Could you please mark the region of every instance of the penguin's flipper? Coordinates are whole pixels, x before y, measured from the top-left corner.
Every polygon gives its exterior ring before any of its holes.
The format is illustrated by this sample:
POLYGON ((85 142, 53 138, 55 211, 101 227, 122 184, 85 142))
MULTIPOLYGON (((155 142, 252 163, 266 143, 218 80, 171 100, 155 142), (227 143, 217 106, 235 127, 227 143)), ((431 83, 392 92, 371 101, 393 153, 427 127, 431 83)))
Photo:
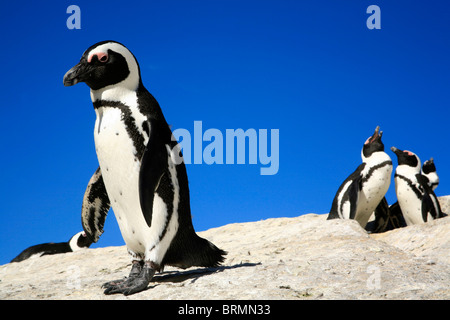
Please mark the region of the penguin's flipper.
POLYGON ((161 179, 167 168, 168 162, 168 154, 166 144, 162 136, 163 132, 162 127, 156 119, 149 119, 148 123, 150 130, 148 142, 141 160, 141 166, 139 174, 139 195, 141 208, 146 222, 149 227, 151 227, 154 194, 159 185, 161 179))
POLYGON ((350 203, 349 219, 356 219, 357 207, 360 193, 362 189, 363 177, 362 173, 366 165, 363 161, 357 168, 349 177, 348 179, 352 181, 352 182, 348 188, 347 195, 347 199, 350 203))
POLYGON ((82 207, 82 226, 88 238, 93 242, 97 242, 103 231, 104 224, 110 207, 110 203, 103 180, 100 168, 100 166, 92 176, 89 182, 84 195, 82 207))
POLYGON ((362 176, 360 176, 353 180, 353 181, 349 187, 348 190, 348 201, 350 202, 350 206, 349 219, 355 219, 357 211, 357 207, 359 196, 359 194, 362 188, 361 186, 362 182, 362 176))
POLYGON ((424 222, 427 222, 428 220, 428 214, 430 214, 435 220, 437 216, 437 214, 436 209, 431 198, 429 194, 425 193, 423 196, 422 201, 422 217, 424 222))

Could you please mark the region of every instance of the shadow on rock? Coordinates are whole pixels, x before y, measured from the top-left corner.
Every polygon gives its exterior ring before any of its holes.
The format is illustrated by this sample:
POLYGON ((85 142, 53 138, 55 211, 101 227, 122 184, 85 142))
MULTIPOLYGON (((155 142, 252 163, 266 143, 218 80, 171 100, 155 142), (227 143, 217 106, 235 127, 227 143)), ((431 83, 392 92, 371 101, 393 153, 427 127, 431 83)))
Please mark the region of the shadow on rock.
POLYGON ((184 271, 176 271, 162 272, 161 274, 153 276, 152 282, 157 282, 161 283, 166 282, 172 282, 176 283, 185 281, 191 279, 193 283, 199 278, 203 276, 225 271, 226 270, 239 268, 246 267, 254 267, 262 263, 241 263, 231 266, 222 266, 215 268, 201 268, 184 271))

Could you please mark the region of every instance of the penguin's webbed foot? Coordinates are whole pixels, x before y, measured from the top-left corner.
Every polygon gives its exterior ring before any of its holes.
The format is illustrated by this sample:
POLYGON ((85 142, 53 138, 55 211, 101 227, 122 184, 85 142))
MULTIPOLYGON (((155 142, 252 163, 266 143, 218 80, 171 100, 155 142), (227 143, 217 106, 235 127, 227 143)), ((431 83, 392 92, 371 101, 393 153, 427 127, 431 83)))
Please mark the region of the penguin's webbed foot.
POLYGON ((105 288, 104 294, 108 294, 121 293, 125 295, 130 295, 142 291, 146 289, 150 281, 155 273, 155 269, 151 268, 149 264, 142 265, 141 263, 137 264, 136 262, 133 266, 130 276, 120 280, 111 281, 104 284, 102 287, 105 288), (139 273, 136 272, 139 271, 139 273))
POLYGON ((107 282, 102 285, 102 288, 107 288, 107 289, 111 287, 117 286, 125 282, 130 280, 130 279, 138 277, 142 270, 144 262, 135 260, 132 263, 132 268, 130 272, 128 277, 125 277, 122 279, 115 280, 107 282))

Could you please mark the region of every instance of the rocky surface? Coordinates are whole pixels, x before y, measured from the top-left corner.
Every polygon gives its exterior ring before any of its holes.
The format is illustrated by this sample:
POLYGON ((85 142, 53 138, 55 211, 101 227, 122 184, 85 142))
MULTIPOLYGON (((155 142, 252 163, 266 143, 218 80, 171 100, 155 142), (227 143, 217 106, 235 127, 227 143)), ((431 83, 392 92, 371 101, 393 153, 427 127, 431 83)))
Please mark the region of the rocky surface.
MULTIPOLYGON (((279 218, 247 223, 236 223, 198 233, 229 253, 223 267, 209 269, 193 268, 183 270, 167 267, 163 272, 156 275, 146 291, 131 296, 115 295, 105 296, 101 287, 102 283, 128 275, 130 263, 125 247, 110 247, 84 250, 77 252, 31 259, 21 262, 0 266, 0 299, 207 299, 417 299, 450 299, 450 217, 423 224, 371 235, 362 229, 357 222, 350 220, 326 220, 326 215, 309 214, 294 218, 279 218)), ((445 212, 449 208, 450 197, 442 197, 440 201, 445 212)))

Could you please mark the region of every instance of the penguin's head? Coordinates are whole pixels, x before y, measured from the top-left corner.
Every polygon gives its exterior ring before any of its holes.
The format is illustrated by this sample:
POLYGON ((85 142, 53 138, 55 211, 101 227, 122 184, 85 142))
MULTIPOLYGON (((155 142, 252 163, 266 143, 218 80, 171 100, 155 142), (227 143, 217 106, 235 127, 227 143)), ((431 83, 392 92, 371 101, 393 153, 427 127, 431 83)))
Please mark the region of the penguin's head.
POLYGON ((83 81, 93 90, 99 90, 111 86, 118 86, 126 89, 136 91, 140 83, 140 71, 138 63, 133 54, 122 44, 114 41, 102 41, 91 46, 84 52, 78 64, 73 67, 64 75, 63 82, 65 86, 71 86, 83 81))
POLYGON ((434 163, 434 159, 432 158, 428 159, 430 160, 425 161, 422 167, 422 170, 424 174, 428 174, 432 172, 436 172, 436 168, 434 163))
POLYGON ((89 239, 84 231, 81 231, 73 236, 69 241, 69 245, 73 252, 81 249, 84 248, 88 248, 93 242, 89 239))
POLYGON ((381 140, 382 135, 383 131, 379 131, 380 127, 378 126, 377 126, 373 135, 369 137, 366 141, 363 146, 362 153, 362 158, 365 159, 369 158, 373 153, 378 152, 384 152, 384 145, 381 140))
POLYGON ((420 172, 420 167, 421 163, 419 157, 414 153, 410 151, 406 150, 401 150, 395 147, 391 147, 391 150, 396 154, 398 161, 398 166, 404 165, 412 168, 416 170, 414 171, 420 172))

